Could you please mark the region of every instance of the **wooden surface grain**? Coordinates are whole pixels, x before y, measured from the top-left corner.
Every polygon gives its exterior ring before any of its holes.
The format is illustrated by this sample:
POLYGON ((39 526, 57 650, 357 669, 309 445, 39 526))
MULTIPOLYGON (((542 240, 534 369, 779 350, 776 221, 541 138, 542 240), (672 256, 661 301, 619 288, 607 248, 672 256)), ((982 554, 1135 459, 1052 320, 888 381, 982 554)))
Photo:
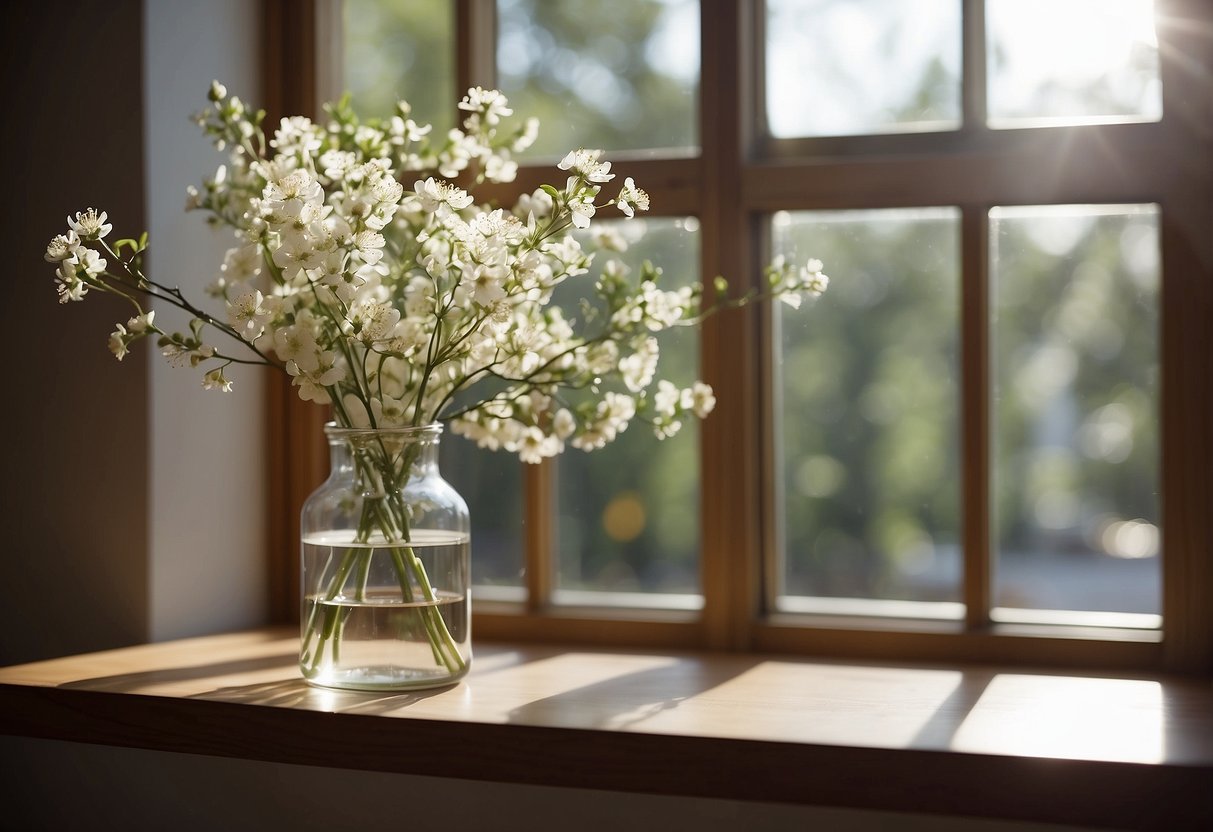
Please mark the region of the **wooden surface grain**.
POLYGON ((1199 829, 1213 820, 1213 687, 1208 680, 1083 676, 967 667, 871 665, 730 654, 669 653, 480 644, 470 677, 452 688, 399 694, 358 693, 310 687, 296 673, 294 631, 271 629, 123 649, 0 669, 0 732, 220 756, 512 782, 1010 818, 1131 828, 1199 829))

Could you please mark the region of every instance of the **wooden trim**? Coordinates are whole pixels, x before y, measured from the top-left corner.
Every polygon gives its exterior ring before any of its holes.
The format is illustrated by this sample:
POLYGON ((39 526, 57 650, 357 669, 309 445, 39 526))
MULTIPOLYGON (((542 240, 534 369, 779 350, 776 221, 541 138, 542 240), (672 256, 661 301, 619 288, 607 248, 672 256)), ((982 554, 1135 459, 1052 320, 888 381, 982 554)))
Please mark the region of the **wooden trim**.
POLYGON ((298 635, 286 630, 256 630, 0 669, 0 733, 238 759, 465 779, 749 801, 972 816, 1147 830, 1206 829, 1213 821, 1208 785, 1213 774, 1213 691, 1202 681, 1152 676, 1114 678, 943 663, 895 666, 782 659, 771 656, 484 644, 466 680, 444 689, 390 695, 309 687, 297 674, 298 635))
MULTIPOLYGON (((267 378, 266 436, 269 510, 268 613, 272 623, 298 622, 299 611, 300 562, 299 521, 303 501, 328 473, 328 453, 321 429, 327 418, 327 409, 300 400, 285 375, 276 373, 267 378)), ((262 0, 262 30, 265 47, 262 54, 262 93, 268 131, 280 118, 294 114, 316 114, 319 85, 317 74, 317 2, 292 2, 288 0, 262 0)))
MULTIPOLYGON (((667 159, 639 158, 633 155, 612 152, 607 154, 619 182, 624 177, 631 177, 650 195, 652 208, 645 216, 671 216, 675 217, 699 215, 703 209, 702 194, 706 167, 698 157, 667 159)), ((476 196, 489 204, 513 205, 522 194, 532 193, 543 184, 562 184, 565 174, 556 168, 557 159, 549 163, 531 162, 520 166, 515 181, 501 184, 487 183, 476 186, 476 196)))
POLYGON ((325 104, 338 100, 344 91, 344 0, 312 0, 315 17, 315 37, 316 49, 313 102, 308 111, 319 117, 325 104))
POLYGON ((971 631, 984 630, 989 624, 992 586, 991 529, 991 478, 994 473, 990 455, 990 430, 991 363, 989 352, 989 228, 988 209, 983 205, 968 205, 963 211, 961 221, 961 319, 958 323, 961 335, 961 495, 963 571, 962 594, 966 610, 966 626, 971 631))
POLYGON ((776 615, 755 630, 754 649, 773 653, 886 662, 942 661, 978 665, 993 663, 1016 665, 1108 671, 1162 671, 1164 667, 1164 648, 1153 631, 1117 631, 1093 628, 993 625, 979 631, 967 631, 959 624, 943 622, 902 622, 902 629, 893 629, 889 621, 869 620, 809 622, 800 617, 776 615))
POLYGON ((524 511, 523 554, 528 612, 535 613, 548 607, 556 578, 557 556, 554 521, 554 496, 556 492, 558 471, 554 460, 545 460, 537 464, 523 464, 524 511))
POLYGON ((961 130, 967 132, 984 132, 986 128, 987 104, 987 73, 985 0, 963 0, 962 13, 962 75, 961 80, 962 102, 962 121, 961 130))
POLYGON ((569 609, 548 607, 531 613, 522 608, 497 610, 502 605, 474 605, 475 614, 473 627, 477 641, 495 642, 508 641, 537 644, 587 645, 646 648, 651 649, 694 649, 702 646, 702 629, 698 613, 671 611, 631 610, 610 611, 569 609))
MULTIPOLYGON (((497 23, 496 0, 455 0, 455 60, 456 95, 461 97, 469 89, 476 86, 492 88, 497 86, 496 57, 497 23)), ((463 114, 459 113, 455 121, 456 125, 462 121, 463 114)))
POLYGON ((953 130, 874 134, 853 136, 828 136, 773 139, 763 146, 760 158, 781 162, 791 161, 833 164, 843 161, 875 160, 884 157, 934 157, 964 155, 1023 157, 1042 154, 1057 162, 1084 157, 1074 155, 1074 150, 1090 150, 1089 146, 1105 145, 1107 155, 1120 155, 1140 149, 1158 139, 1156 134, 1166 129, 1161 122, 1124 120, 1093 124, 1045 125, 1000 129, 988 128, 984 123, 968 124, 953 130))
POLYGON ((1213 5, 1195 0, 1167 0, 1159 3, 1158 28, 1164 96, 1164 117, 1173 127, 1177 138, 1166 150, 1177 173, 1175 185, 1163 191, 1161 218, 1163 283, 1161 297, 1163 560, 1163 606, 1168 666, 1178 670, 1213 672, 1213 472, 1213 296, 1213 5))
POLYGON ((284 116, 314 113, 317 96, 317 12, 315 1, 297 2, 290 0, 262 0, 264 49, 262 56, 263 94, 267 126, 271 126, 284 116))
MULTIPOLYGON (((765 343, 760 353, 761 371, 760 423, 764 426, 761 437, 762 454, 760 460, 759 484, 761 489, 762 529, 759 582, 761 595, 756 615, 760 619, 775 610, 778 597, 783 593, 787 554, 787 536, 783 521, 788 506, 781 462, 784 450, 784 400, 782 371, 778 356, 782 352, 783 330, 781 304, 765 304, 759 309, 761 332, 765 333, 765 343)), ((765 258, 773 253, 773 243, 770 223, 754 218, 757 226, 758 252, 765 258)))
MULTIPOLYGON (((701 374, 717 391, 717 408, 701 429, 703 484, 701 501, 701 561, 707 646, 738 649, 748 646, 748 627, 757 612, 759 591, 756 572, 757 541, 761 539, 762 520, 757 470, 761 457, 757 419, 759 334, 754 310, 749 308, 715 316, 703 325, 700 349, 701 374)), ((735 114, 749 111, 745 78, 750 76, 743 57, 750 29, 745 2, 720 2, 701 18, 701 55, 712 57, 701 62, 700 137, 702 148, 701 234, 702 282, 709 288, 717 274, 728 277, 731 293, 742 294, 756 281, 751 271, 747 216, 741 202, 740 166, 748 151, 747 128, 735 114)))
MULTIPOLYGON (((1159 193, 1187 184, 1185 172, 1170 154, 1157 149, 1175 144, 1174 128, 1167 123, 1006 131, 990 131, 982 136, 939 134, 935 151, 796 157, 777 157, 747 167, 742 197, 748 209, 760 211, 830 208, 859 208, 979 204, 1002 205, 1072 202, 1149 202, 1159 193)), ((910 137, 873 137, 903 139, 910 137)))

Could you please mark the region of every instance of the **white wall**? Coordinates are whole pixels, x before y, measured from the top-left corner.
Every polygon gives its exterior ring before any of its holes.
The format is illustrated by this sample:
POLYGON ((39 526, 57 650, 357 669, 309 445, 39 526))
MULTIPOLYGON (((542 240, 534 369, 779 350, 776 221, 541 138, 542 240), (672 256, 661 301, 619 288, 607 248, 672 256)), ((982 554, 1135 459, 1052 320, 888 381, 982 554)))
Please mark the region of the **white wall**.
MULTIPOLYGON (((160 640, 240 628, 263 623, 266 614, 264 420, 264 368, 245 367, 226 373, 235 383, 231 394, 202 390, 200 371, 170 368, 154 349, 149 349, 150 381, 149 639, 160 640)), ((258 62, 259 4, 242 0, 148 0, 144 1, 146 194, 150 241, 149 266, 159 281, 179 285, 195 304, 205 300, 209 311, 221 311, 202 291, 214 277, 232 238, 229 232, 210 229, 202 214, 184 212, 185 190, 210 175, 224 160, 189 117, 208 105, 206 94, 213 78, 221 81, 233 92, 256 106, 261 96, 258 62)), ((175 329, 185 329, 186 317, 164 304, 157 308, 157 321, 172 321, 175 329)))

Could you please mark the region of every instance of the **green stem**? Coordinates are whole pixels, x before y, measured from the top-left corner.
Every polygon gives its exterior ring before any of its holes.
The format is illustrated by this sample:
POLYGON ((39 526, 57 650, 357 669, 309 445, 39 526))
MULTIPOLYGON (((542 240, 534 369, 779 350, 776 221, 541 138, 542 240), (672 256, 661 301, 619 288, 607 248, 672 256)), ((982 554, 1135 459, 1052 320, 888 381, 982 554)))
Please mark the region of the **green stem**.
POLYGON ((356 597, 358 601, 366 602, 366 593, 370 570, 372 551, 368 550, 360 554, 360 558, 357 581, 357 588, 356 597))
MULTIPOLYGON (((129 287, 151 298, 168 302, 238 342, 258 356, 260 360, 252 363, 258 363, 283 369, 282 364, 274 360, 263 352, 253 343, 241 337, 233 327, 219 320, 185 300, 179 288, 171 289, 147 278, 140 269, 125 261, 103 240, 98 240, 101 247, 122 266, 123 270, 133 282, 129 287)), ((120 276, 114 275, 116 279, 121 280, 120 276)))
MULTIPOLYGON (((332 644, 337 628, 339 616, 337 609, 326 604, 323 608, 323 621, 315 652, 311 657, 310 673, 314 675, 318 669, 323 656, 326 645, 332 644)), ((325 603, 331 601, 341 592, 358 557, 358 552, 354 547, 344 551, 340 565, 328 585, 324 598, 325 603)), ((309 629, 304 638, 305 644, 310 642, 312 633, 309 629)), ((338 655, 335 644, 332 649, 335 662, 338 655)), ((314 618, 310 617, 309 628, 314 618)), ((315 605, 319 606, 319 602, 313 601, 315 605)))

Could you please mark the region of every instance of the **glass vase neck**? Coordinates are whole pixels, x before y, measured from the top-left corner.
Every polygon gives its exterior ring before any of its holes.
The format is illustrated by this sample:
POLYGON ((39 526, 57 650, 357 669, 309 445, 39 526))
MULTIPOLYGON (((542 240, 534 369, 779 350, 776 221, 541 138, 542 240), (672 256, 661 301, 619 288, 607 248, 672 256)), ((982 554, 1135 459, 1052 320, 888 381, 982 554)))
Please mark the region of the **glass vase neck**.
POLYGON ((325 425, 324 431, 329 443, 334 468, 345 465, 352 455, 366 453, 397 459, 408 448, 410 465, 415 470, 437 467, 437 452, 443 428, 443 424, 435 423, 429 425, 379 428, 346 428, 331 422, 325 425))
POLYGON ((438 442, 444 429, 442 423, 433 423, 421 426, 406 426, 354 428, 341 426, 332 421, 324 425, 324 431, 331 441, 375 441, 382 437, 391 437, 401 441, 408 441, 421 443, 438 442))

